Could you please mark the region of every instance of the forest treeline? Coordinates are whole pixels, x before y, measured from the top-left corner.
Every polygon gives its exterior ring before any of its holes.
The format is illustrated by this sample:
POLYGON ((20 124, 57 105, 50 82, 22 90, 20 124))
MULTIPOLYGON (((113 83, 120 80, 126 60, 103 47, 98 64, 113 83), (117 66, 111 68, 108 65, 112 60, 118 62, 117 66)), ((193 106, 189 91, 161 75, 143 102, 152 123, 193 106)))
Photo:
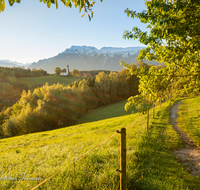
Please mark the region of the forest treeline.
MULTIPOLYGON (((45 71, 41 69, 37 70, 38 69, 34 69, 32 70, 19 67, 11 67, 13 68, 5 67, 0 67, 0 109, 1 111, 4 107, 8 107, 11 106, 17 101, 18 101, 23 91, 23 90, 27 90, 29 89, 26 83, 22 83, 16 82, 16 78, 25 77, 31 77, 48 76, 49 74, 45 71)), ((32 89, 36 87, 37 87, 37 85, 33 85, 32 89)))
MULTIPOLYGON (((127 99, 129 96, 138 94, 138 88, 139 80, 136 75, 131 75, 127 69, 123 69, 118 72, 111 72, 108 74, 101 72, 95 77, 90 77, 77 81, 70 85, 66 86, 59 83, 49 86, 47 82, 44 86, 36 88, 33 92, 24 90, 19 101, 12 106, 2 110, 0 114, 0 130, 1 136, 12 136, 58 128, 71 125, 76 123, 78 118, 90 110, 122 100, 127 99)), ((150 66, 142 62, 138 64, 132 64, 131 66, 135 71, 145 67, 147 70, 150 66)))
POLYGON ((100 73, 100 72, 104 72, 105 74, 109 75, 111 71, 107 70, 92 70, 90 71, 79 71, 81 75, 82 74, 89 74, 94 77, 100 73))
POLYGON ((5 77, 9 75, 13 76, 17 78, 24 77, 33 77, 46 76, 50 75, 46 71, 40 68, 41 69, 32 69, 32 70, 28 68, 29 69, 26 69, 22 67, 11 67, 13 68, 7 67, 0 67, 0 71, 1 75, 4 75, 5 77))

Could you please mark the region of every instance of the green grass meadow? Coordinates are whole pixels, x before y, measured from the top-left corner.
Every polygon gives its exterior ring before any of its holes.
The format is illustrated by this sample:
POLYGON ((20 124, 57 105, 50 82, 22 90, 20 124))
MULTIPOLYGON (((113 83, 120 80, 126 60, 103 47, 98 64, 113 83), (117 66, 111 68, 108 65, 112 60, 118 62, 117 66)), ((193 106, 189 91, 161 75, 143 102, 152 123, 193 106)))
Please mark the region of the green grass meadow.
MULTIPOLYGON (((168 103, 164 103, 161 108, 157 105, 155 119, 152 119, 152 110, 150 113, 150 130, 146 133, 146 115, 140 115, 137 113, 124 115, 123 110, 119 105, 120 111, 111 118, 106 119, 99 115, 99 121, 90 122, 55 130, 2 139, 0 141, 0 190, 15 189, 31 189, 43 180, 58 172, 58 173, 36 189, 52 189, 50 190, 64 189, 89 190, 87 189, 101 190, 106 189, 119 190, 119 172, 115 172, 120 166, 120 134, 114 132, 123 127, 127 127, 127 189, 134 190, 191 190, 200 189, 200 180, 190 175, 178 161, 171 152, 175 149, 184 146, 170 123, 170 110, 172 105, 168 103), (116 134, 103 144, 92 151, 90 150, 113 134, 116 134), (86 152, 85 156, 79 159, 74 164, 73 161, 86 152), (41 181, 33 180, 40 177, 41 181), (11 178, 14 180, 5 180, 11 178)), ((94 111, 86 115, 86 121, 91 121, 96 111, 95 121, 99 113, 106 112, 103 108, 94 111)), ((110 113, 118 110, 113 110, 115 105, 111 105, 104 108, 110 113)), ((84 122, 84 118, 81 118, 80 122, 84 122)))
POLYGON ((80 79, 80 77, 74 76, 60 76, 52 75, 54 76, 50 76, 34 77, 30 77, 18 78, 17 77, 16 82, 22 83, 26 83, 28 86, 29 87, 33 86, 35 84, 39 84, 44 85, 47 81, 49 85, 57 84, 58 83, 66 85, 72 84, 71 83, 76 81, 80 79))
POLYGON ((200 148, 200 97, 193 97, 195 98, 191 98, 183 100, 182 100, 180 105, 179 108, 179 116, 177 122, 178 120, 178 126, 183 132, 187 133, 188 137, 190 137, 199 148, 200 148))
POLYGON ((122 101, 112 104, 92 110, 88 113, 83 116, 83 117, 79 119, 79 123, 93 122, 94 121, 102 120, 115 117, 124 116, 130 114, 135 113, 137 112, 135 108, 135 107, 127 111, 124 108, 124 106, 126 102, 126 100, 122 101))

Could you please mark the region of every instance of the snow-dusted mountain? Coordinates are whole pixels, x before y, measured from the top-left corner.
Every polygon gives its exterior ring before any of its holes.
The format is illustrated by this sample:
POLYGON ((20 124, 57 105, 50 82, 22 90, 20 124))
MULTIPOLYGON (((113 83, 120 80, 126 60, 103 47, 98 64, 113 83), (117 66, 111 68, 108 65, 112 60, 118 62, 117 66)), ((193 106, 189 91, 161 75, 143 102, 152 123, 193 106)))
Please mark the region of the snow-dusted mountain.
POLYGON ((122 48, 108 47, 104 47, 99 50, 97 48, 89 46, 72 46, 61 53, 60 52, 57 56, 47 59, 41 60, 36 63, 34 63, 28 68, 35 69, 33 68, 38 69, 40 68, 47 71, 49 73, 54 73, 54 71, 55 67, 66 68, 66 65, 69 64, 70 70, 76 69, 81 70, 108 70, 117 71, 121 70, 123 66, 120 66, 119 61, 121 59, 126 62, 130 64, 131 63, 137 63, 138 61, 136 59, 139 53, 139 51, 144 47, 134 47, 122 48))
POLYGON ((108 56, 112 57, 119 54, 124 56, 125 57, 129 55, 134 55, 138 54, 138 50, 139 51, 144 47, 132 47, 124 48, 108 47, 104 47, 99 50, 97 48, 90 46, 72 46, 72 47, 67 49, 58 55, 67 54, 71 54, 71 53, 75 54, 84 55, 96 55, 100 56, 101 55, 108 56))

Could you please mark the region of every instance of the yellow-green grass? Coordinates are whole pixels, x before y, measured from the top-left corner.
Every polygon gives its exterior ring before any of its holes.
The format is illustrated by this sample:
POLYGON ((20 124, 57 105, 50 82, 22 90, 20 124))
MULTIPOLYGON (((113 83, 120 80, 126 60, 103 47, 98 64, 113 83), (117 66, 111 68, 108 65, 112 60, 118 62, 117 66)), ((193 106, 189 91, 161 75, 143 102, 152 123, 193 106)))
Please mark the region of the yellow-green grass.
POLYGON ((166 103, 160 108, 156 108, 156 119, 150 119, 150 128, 147 134, 145 125, 146 115, 132 114, 78 125, 55 130, 2 139, 0 141, 1 146, 0 151, 0 170, 1 174, 0 189, 29 189, 39 183, 39 181, 26 180, 22 180, 22 178, 39 178, 43 180, 47 178, 59 170, 60 172, 43 184, 40 189, 96 189, 119 189, 119 173, 115 171, 119 168, 120 153, 119 148, 120 134, 114 132, 123 127, 127 127, 127 188, 132 190, 137 189, 155 190, 165 189, 169 190, 174 189, 181 190, 192 189, 200 189, 200 181, 186 172, 182 165, 178 163, 172 153, 172 149, 182 146, 180 139, 169 122, 171 105, 166 103), (72 164, 73 160, 90 150, 98 144, 106 139, 113 134, 117 134, 99 147, 90 152, 72 164), (12 178, 16 177, 19 181, 4 179, 12 178), (131 123, 138 119, 134 124, 131 123))
POLYGON ((112 104, 102 107, 98 108, 94 110, 91 110, 81 118, 77 121, 80 123, 83 123, 96 121, 110 118, 122 116, 137 112, 135 108, 135 107, 127 111, 124 108, 124 106, 126 102, 126 100, 122 101, 112 104))
POLYGON ((29 86, 27 87, 31 87, 35 84, 39 84, 44 85, 47 81, 49 85, 57 84, 58 83, 66 85, 72 84, 71 83, 80 79, 80 77, 74 76, 58 76, 52 75, 54 76, 49 76, 35 77, 31 77, 17 78, 17 81, 15 81, 21 83, 25 83, 29 86))
POLYGON ((182 100, 180 105, 178 109, 179 109, 178 115, 179 115, 177 120, 178 122, 178 127, 190 137, 195 143, 199 148, 200 146, 200 97, 195 97, 193 98, 182 100))

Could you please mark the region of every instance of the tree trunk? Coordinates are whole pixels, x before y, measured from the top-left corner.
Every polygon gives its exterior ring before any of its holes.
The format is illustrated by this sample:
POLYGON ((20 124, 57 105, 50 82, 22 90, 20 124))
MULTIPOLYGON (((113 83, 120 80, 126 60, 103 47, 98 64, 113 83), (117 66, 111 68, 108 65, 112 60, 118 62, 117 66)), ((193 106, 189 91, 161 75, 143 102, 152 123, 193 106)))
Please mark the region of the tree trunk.
POLYGON ((153 103, 153 118, 155 118, 155 105, 153 103))
POLYGON ((160 109, 161 107, 161 103, 162 105, 161 97, 160 99, 160 109))
POLYGON ((147 128, 146 129, 148 133, 149 125, 149 110, 147 110, 147 128))

